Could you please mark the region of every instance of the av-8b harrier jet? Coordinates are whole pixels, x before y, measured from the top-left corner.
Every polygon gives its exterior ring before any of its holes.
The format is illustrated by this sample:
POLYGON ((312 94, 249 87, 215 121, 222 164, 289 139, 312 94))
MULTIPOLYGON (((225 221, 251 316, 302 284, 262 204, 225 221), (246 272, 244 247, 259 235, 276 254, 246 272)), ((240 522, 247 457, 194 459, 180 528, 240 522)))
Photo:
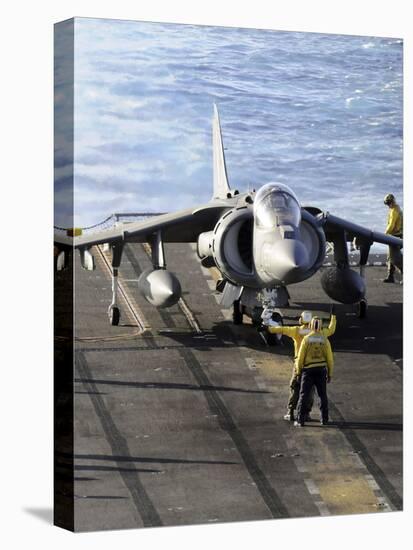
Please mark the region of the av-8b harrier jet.
POLYGON ((213 131, 213 196, 207 204, 174 213, 163 214, 144 221, 122 224, 111 229, 68 239, 56 237, 56 245, 59 251, 74 247, 80 250, 82 268, 94 269, 94 261, 90 250, 93 245, 108 243, 112 254, 112 301, 108 310, 110 324, 119 324, 120 312, 117 300, 117 276, 125 243, 150 243, 153 267, 140 275, 138 286, 145 299, 155 307, 166 308, 176 304, 181 295, 181 286, 176 276, 168 271, 164 250, 164 243, 197 243, 197 252, 202 266, 217 268, 222 276, 217 285, 223 307, 233 308, 233 319, 236 324, 242 323, 244 315, 249 315, 255 324, 260 324, 263 310, 269 311, 275 320, 282 321, 278 309, 288 306, 288 285, 300 283, 315 274, 323 264, 326 252, 326 241, 334 245, 334 266, 324 270, 321 279, 322 288, 331 299, 344 304, 357 304, 359 317, 364 317, 367 309, 363 273, 373 241, 402 248, 403 243, 401 239, 365 228, 314 207, 302 207, 294 191, 282 183, 267 183, 257 191, 242 193, 231 189, 228 180, 218 110, 214 104, 213 131), (347 242, 355 239, 360 249, 360 272, 350 269, 347 242))

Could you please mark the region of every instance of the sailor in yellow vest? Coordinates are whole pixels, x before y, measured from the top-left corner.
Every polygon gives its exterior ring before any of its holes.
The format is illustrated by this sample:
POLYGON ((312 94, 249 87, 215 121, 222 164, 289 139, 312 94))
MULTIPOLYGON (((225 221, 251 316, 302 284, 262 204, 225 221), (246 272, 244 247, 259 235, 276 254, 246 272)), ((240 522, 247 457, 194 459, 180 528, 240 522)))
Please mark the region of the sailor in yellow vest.
POLYGON ((324 425, 328 423, 328 407, 327 388, 326 384, 331 381, 334 363, 332 350, 329 340, 322 332, 322 323, 321 319, 314 317, 311 322, 310 327, 311 331, 303 340, 298 355, 296 367, 298 376, 301 376, 301 384, 298 404, 297 409, 297 419, 294 425, 299 427, 304 426, 306 406, 313 387, 315 386, 320 400, 321 422, 324 425))
MULTIPOLYGON (((393 194, 387 194, 384 199, 384 204, 388 206, 389 208, 388 218, 385 233, 391 235, 401 238, 403 238, 403 213, 393 194)), ((397 267, 402 275, 403 269, 403 260, 400 248, 396 246, 389 246, 389 250, 387 259, 388 273, 387 277, 382 281, 386 283, 394 283, 394 272, 397 267)))
MULTIPOLYGON (((284 420, 294 421, 294 412, 297 406, 299 397, 301 378, 299 374, 297 374, 296 363, 301 344, 305 336, 311 332, 310 325, 312 318, 312 313, 309 311, 303 311, 300 317, 299 325, 293 326, 283 326, 273 322, 269 318, 267 329, 272 334, 278 334, 286 336, 292 339, 294 343, 294 362, 292 375, 289 386, 290 392, 287 408, 287 412, 284 416, 284 420)), ((327 337, 334 334, 336 327, 336 317, 334 313, 334 306, 332 306, 330 322, 328 328, 321 329, 322 334, 327 337)), ((312 390, 307 403, 307 408, 305 412, 305 419, 308 420, 310 419, 309 415, 313 404, 313 390, 312 390)))

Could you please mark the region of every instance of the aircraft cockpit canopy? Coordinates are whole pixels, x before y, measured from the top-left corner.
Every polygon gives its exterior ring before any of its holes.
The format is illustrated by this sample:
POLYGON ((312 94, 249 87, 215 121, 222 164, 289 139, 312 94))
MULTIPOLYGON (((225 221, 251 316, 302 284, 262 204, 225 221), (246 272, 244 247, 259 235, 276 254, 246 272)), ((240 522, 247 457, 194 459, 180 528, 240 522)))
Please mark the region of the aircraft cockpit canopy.
POLYGON ((269 183, 260 188, 255 196, 254 205, 254 213, 256 222, 259 227, 269 229, 285 225, 296 227, 300 224, 301 218, 301 211, 298 200, 292 190, 285 185, 280 183, 269 183))

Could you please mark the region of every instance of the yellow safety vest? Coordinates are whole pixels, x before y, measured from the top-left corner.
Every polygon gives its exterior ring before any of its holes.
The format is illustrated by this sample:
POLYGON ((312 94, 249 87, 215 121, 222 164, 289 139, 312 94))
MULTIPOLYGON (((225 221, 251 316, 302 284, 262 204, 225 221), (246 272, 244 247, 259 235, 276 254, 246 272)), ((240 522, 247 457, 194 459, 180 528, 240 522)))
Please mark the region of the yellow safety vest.
MULTIPOLYGON (((272 326, 268 326, 268 331, 273 334, 281 334, 286 336, 292 339, 294 343, 294 358, 296 359, 298 355, 302 341, 312 330, 306 325, 290 326, 283 326, 281 325, 276 327, 272 326)), ((327 337, 333 335, 336 329, 336 316, 332 314, 330 321, 329 326, 321 330, 321 334, 327 337)))
POLYGON ((401 209, 399 205, 396 204, 389 209, 387 224, 385 232, 386 234, 395 235, 401 235, 403 232, 403 214, 401 209))
POLYGON ((297 374, 300 375, 303 369, 318 367, 327 367, 329 376, 331 377, 334 363, 332 350, 329 340, 320 332, 315 332, 313 331, 303 339, 297 359, 297 374))

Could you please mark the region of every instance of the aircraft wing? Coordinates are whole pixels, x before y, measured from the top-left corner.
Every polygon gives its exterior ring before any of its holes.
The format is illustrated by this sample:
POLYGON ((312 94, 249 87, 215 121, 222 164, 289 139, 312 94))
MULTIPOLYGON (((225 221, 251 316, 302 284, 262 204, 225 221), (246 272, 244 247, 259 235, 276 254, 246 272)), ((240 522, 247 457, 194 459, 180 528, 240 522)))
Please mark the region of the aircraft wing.
POLYGON ((54 243, 55 245, 59 245, 59 248, 72 248, 73 246, 73 238, 68 236, 67 235, 63 233, 61 234, 57 232, 55 232, 54 237, 54 243))
POLYGON ((132 242, 147 242, 154 233, 161 230, 163 242, 196 242, 199 234, 203 232, 212 230, 223 212, 232 207, 229 200, 222 201, 217 200, 200 207, 184 210, 174 213, 170 213, 152 217, 138 222, 123 223, 111 229, 75 237, 72 241, 76 248, 93 246, 99 244, 119 241, 132 242))
POLYGON ((334 238, 337 233, 345 232, 347 240, 351 241, 355 238, 366 243, 371 244, 375 242, 387 245, 393 245, 402 248, 403 246, 403 239, 380 232, 374 231, 328 213, 323 214, 323 225, 327 241, 331 242, 335 240, 334 238))
POLYGON ((229 186, 219 116, 217 107, 214 103, 213 132, 213 185, 214 189, 212 200, 208 203, 199 207, 157 216, 138 222, 120 224, 113 228, 94 233, 88 233, 74 238, 55 235, 55 244, 66 246, 69 238, 69 244, 78 248, 88 248, 94 245, 119 241, 136 242, 147 242, 155 232, 162 231, 162 242, 196 242, 200 233, 212 230, 223 213, 237 203, 236 192, 232 194, 229 186))

